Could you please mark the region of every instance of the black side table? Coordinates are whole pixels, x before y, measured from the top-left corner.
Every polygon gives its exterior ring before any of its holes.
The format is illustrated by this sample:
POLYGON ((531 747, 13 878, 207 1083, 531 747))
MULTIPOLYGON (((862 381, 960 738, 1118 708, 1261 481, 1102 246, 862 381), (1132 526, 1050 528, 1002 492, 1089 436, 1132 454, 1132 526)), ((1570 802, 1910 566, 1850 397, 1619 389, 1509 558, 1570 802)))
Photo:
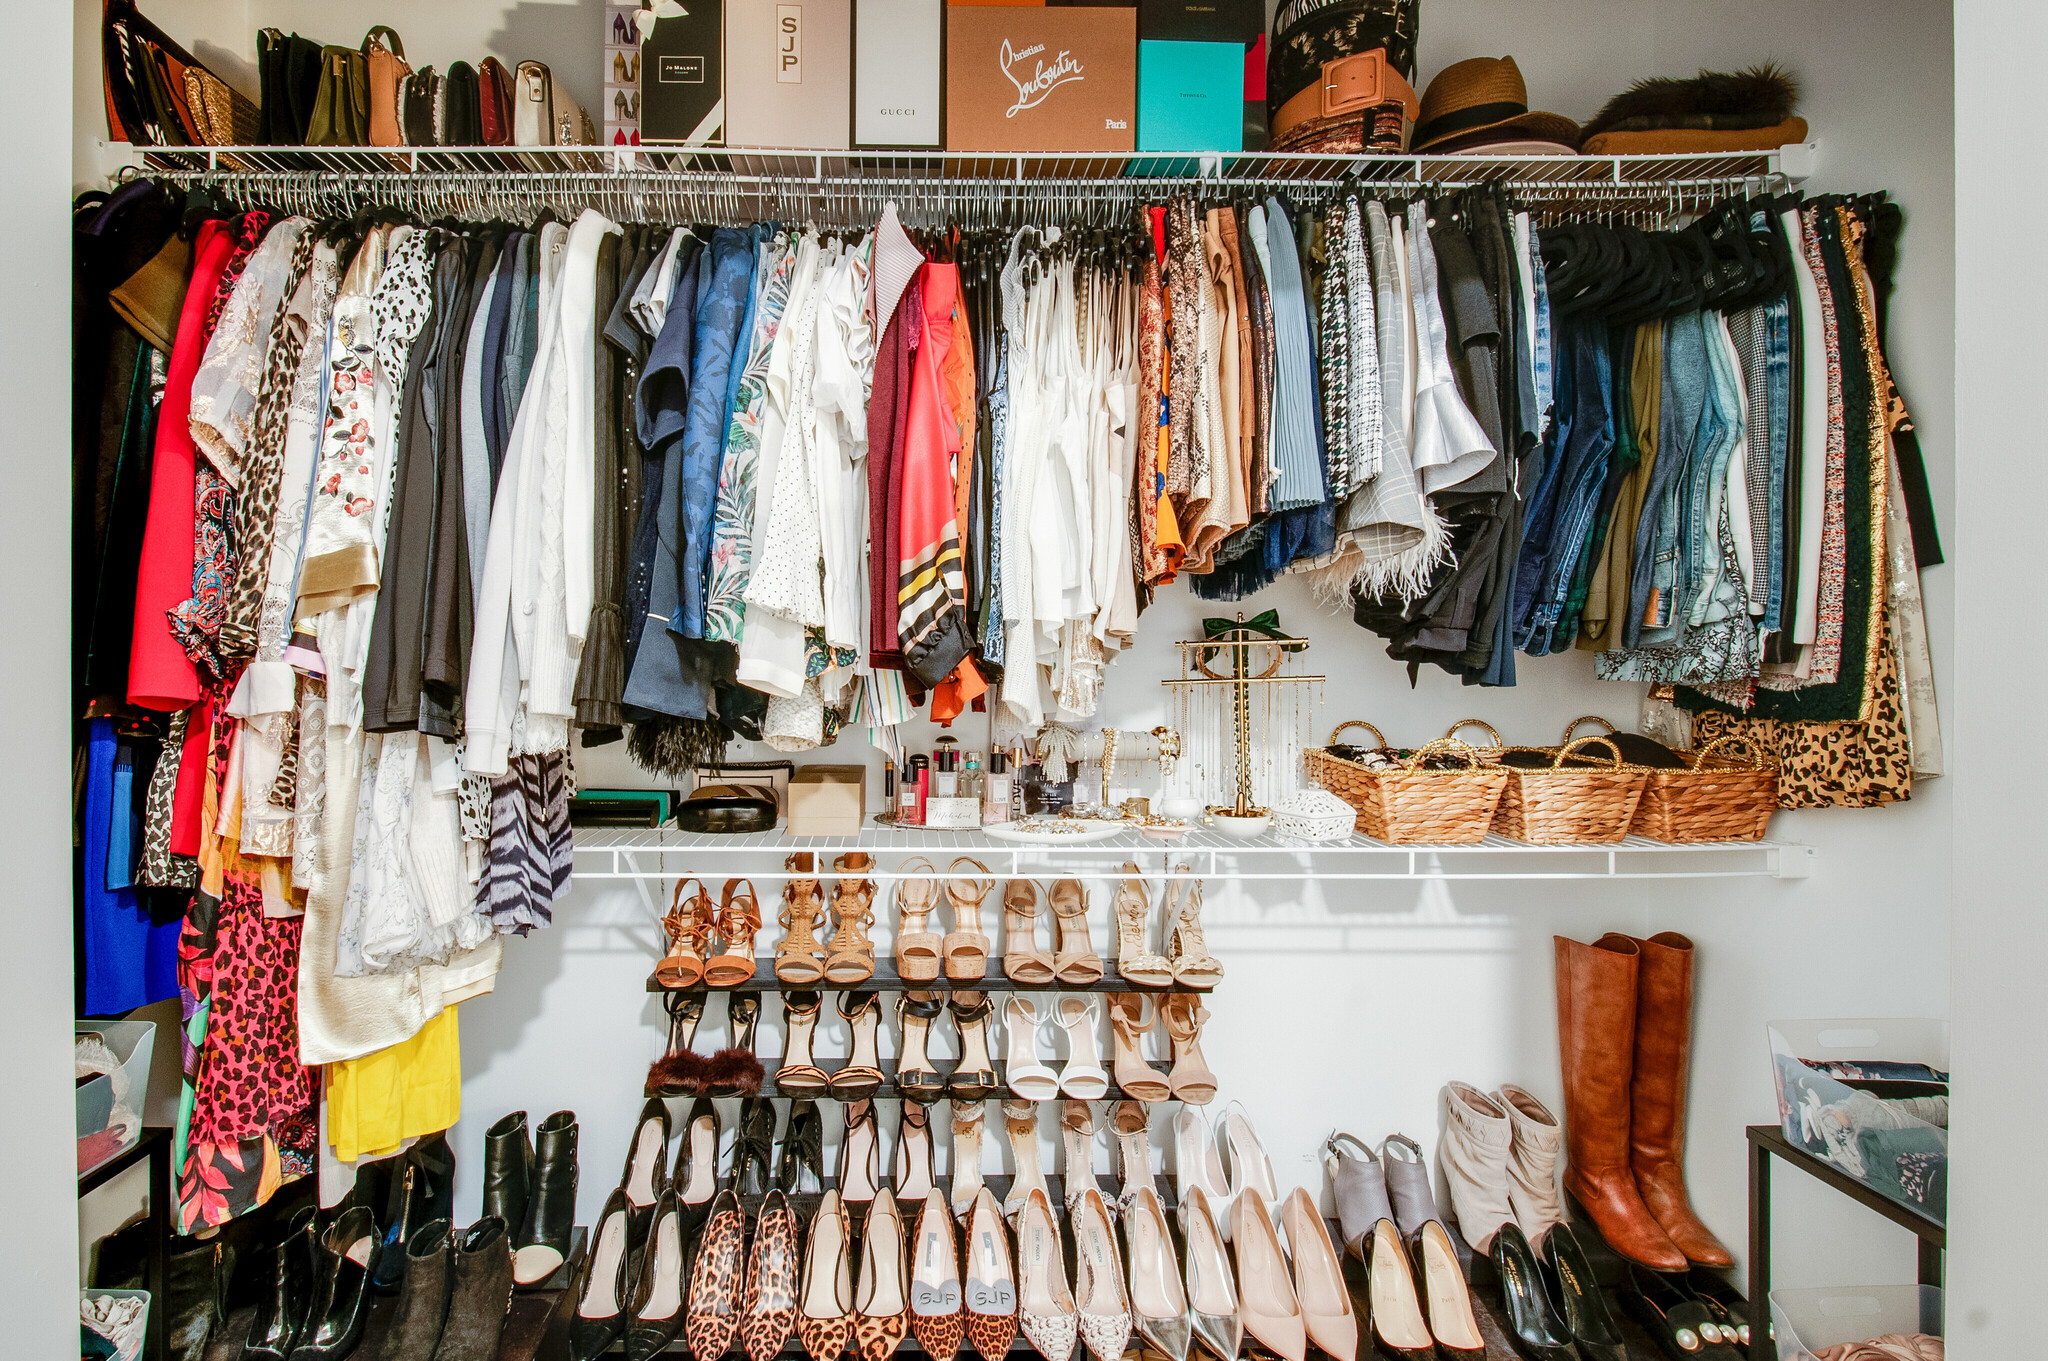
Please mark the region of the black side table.
POLYGON ((1946 1238, 1945 1225, 1925 1216, 1787 1141, 1778 1125, 1752 1125, 1746 1130, 1749 1147, 1749 1299, 1752 1333, 1749 1361, 1775 1361, 1776 1347, 1769 1334, 1768 1296, 1771 1278, 1771 1157, 1778 1157, 1918 1236, 1918 1283, 1941 1286, 1946 1238))
POLYGON ((77 1194, 81 1198, 100 1188, 145 1157, 150 1165, 147 1190, 150 1233, 145 1272, 145 1286, 151 1296, 147 1322, 144 1355, 152 1361, 162 1361, 166 1354, 166 1256, 171 1224, 171 1128, 146 1126, 136 1144, 78 1177, 77 1194))

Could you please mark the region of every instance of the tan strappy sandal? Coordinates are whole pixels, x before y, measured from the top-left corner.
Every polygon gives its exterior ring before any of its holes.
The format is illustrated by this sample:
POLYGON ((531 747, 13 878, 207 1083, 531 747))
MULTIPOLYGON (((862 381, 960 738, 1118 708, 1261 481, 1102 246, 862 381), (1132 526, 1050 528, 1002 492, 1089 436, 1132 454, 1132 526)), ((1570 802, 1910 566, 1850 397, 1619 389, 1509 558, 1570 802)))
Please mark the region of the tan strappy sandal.
POLYGON ((1147 1009, 1151 999, 1136 993, 1118 993, 1109 998, 1109 1010, 1113 1041, 1113 1081, 1126 1097, 1138 1102, 1153 1103, 1168 1100, 1172 1094, 1169 1080, 1150 1065, 1143 1057, 1141 1045, 1143 1035, 1154 1023, 1147 1009))
POLYGON ((993 887, 993 880, 986 866, 971 857, 960 856, 949 865, 946 892, 953 909, 955 930, 944 937, 942 947, 945 976, 957 981, 979 981, 985 977, 991 940, 981 928, 981 905, 993 887), (975 867, 984 877, 977 880, 957 876, 958 867, 963 863, 975 867))
MULTIPOLYGON (((1182 985, 1204 989, 1216 986, 1224 976, 1224 966, 1208 951, 1202 921, 1203 881, 1199 879, 1168 880, 1168 952, 1173 978, 1182 985), (1179 890, 1177 907, 1173 906, 1176 886, 1179 890)), ((1178 872, 1185 873, 1189 867, 1184 864, 1178 872)))
MULTIPOLYGON (((1150 911, 1149 899, 1137 864, 1128 861, 1123 864, 1124 877, 1120 882, 1115 899, 1114 910, 1118 933, 1118 970, 1124 980, 1142 987, 1164 988, 1172 985, 1175 978, 1174 967, 1165 957, 1149 949, 1146 940, 1150 911)), ((1174 881, 1168 880, 1166 898, 1171 901, 1174 881)))
POLYGON ((1104 976, 1104 964, 1094 945, 1088 929, 1086 891, 1078 879, 1060 879, 1052 885, 1048 895, 1058 929, 1058 938, 1054 961, 1054 973, 1059 982, 1070 987, 1083 987, 1099 981, 1104 976))
MULTIPOLYGON (((934 879, 898 878, 894 890, 898 919, 895 941, 896 971, 904 981, 925 982, 936 980, 940 975, 943 946, 942 936, 929 928, 937 887, 934 879)), ((935 869, 928 860, 918 857, 901 864, 899 873, 935 874, 935 869)))
POLYGON ((1056 979, 1051 955, 1037 944, 1037 923, 1041 907, 1041 898, 1037 883, 1027 879, 1012 879, 1005 884, 1003 896, 1005 947, 1003 962, 1005 976, 1012 981, 1029 985, 1050 984, 1056 979))
POLYGON ((839 876, 833 890, 832 913, 837 926, 827 948, 824 970, 825 980, 837 984, 857 984, 872 977, 875 966, 873 944, 867 932, 874 922, 871 907, 876 885, 869 879, 851 877, 864 875, 874 865, 871 855, 856 851, 837 856, 832 867, 839 876))
POLYGON ((702 980, 705 956, 713 930, 716 908, 699 879, 678 880, 673 894, 671 910, 664 918, 663 924, 670 940, 669 953, 657 964, 656 980, 664 989, 680 989, 695 986, 702 980), (683 889, 692 883, 698 887, 696 893, 686 899, 683 889))
POLYGON ((1208 1065, 1200 1044, 1201 1028, 1210 1016, 1197 997, 1186 993, 1176 993, 1162 999, 1161 1011, 1172 1049, 1172 1067, 1166 1077, 1173 1098, 1189 1105, 1201 1106, 1213 1101, 1217 1088, 1216 1077, 1208 1065))
POLYGON ((755 974, 754 941, 762 923, 756 894, 750 879, 727 880, 722 892, 717 919, 717 932, 723 943, 721 951, 705 961, 702 980, 710 987, 729 988, 750 980, 755 974))
MULTIPOLYGON (((777 948, 774 970, 777 979, 786 983, 801 984, 817 982, 823 975, 824 951, 816 934, 824 909, 819 881, 814 878, 797 878, 786 881, 783 891, 784 906, 778 918, 787 933, 777 948)), ((786 858, 785 870, 808 875, 813 871, 815 862, 812 852, 795 852, 786 858)))

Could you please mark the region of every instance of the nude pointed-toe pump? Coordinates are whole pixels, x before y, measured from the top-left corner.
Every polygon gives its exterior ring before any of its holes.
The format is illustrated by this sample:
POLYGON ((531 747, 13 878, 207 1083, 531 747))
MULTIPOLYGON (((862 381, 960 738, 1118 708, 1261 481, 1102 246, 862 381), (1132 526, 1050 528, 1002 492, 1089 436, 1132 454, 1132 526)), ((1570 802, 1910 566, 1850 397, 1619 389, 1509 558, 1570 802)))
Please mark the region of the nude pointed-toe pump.
POLYGON ((1244 1329, 1257 1343, 1287 1361, 1306 1361, 1308 1337, 1287 1264, 1264 1197, 1246 1190, 1235 1198, 1232 1213, 1241 1319, 1244 1329))
POLYGON ((1236 1361, 1242 1342, 1242 1326, 1232 1264, 1206 1191, 1198 1184, 1183 1189, 1177 1215, 1182 1229, 1184 1274, 1192 1338, 1215 1361, 1236 1361))
POLYGON ((1309 1342, 1335 1361, 1355 1361, 1359 1339, 1358 1321, 1342 1273, 1341 1263, 1319 1211, 1305 1190, 1297 1186, 1282 1203, 1279 1222, 1286 1239, 1296 1296, 1309 1342))

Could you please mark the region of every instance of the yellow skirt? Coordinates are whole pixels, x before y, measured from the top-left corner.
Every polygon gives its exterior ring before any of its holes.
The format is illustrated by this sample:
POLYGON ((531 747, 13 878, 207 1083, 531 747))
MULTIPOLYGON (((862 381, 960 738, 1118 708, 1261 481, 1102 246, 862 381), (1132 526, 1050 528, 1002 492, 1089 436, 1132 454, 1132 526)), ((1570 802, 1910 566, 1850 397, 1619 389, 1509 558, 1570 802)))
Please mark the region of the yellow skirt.
POLYGON ((449 1128, 460 1118, 461 1066, 457 1008, 450 1005, 408 1040, 380 1051, 329 1066, 327 1097, 328 1136, 337 1159, 349 1162, 389 1155, 406 1139, 432 1134, 449 1128))

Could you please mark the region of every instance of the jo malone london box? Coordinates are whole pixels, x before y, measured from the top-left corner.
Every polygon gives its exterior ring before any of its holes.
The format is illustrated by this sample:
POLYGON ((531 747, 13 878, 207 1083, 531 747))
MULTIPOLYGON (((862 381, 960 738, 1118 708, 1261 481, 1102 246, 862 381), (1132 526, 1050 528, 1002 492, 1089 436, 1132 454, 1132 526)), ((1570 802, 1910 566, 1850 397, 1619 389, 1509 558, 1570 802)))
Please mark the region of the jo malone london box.
POLYGON ((727 122, 729 146, 842 150, 850 146, 851 38, 851 0, 727 0, 730 10, 726 24, 726 71, 730 93, 727 122))
POLYGON ((853 0, 852 119, 853 145, 864 148, 936 149, 942 145, 946 8, 942 0, 853 0))
POLYGON ((952 6, 948 13, 947 70, 947 149, 955 151, 1016 153, 1129 151, 1135 148, 1136 76, 1136 12, 1129 8, 952 6))
POLYGON ((690 0, 684 15, 660 19, 641 47, 641 134, 644 142, 679 142, 696 145, 725 145, 725 141, 724 0, 690 0))

